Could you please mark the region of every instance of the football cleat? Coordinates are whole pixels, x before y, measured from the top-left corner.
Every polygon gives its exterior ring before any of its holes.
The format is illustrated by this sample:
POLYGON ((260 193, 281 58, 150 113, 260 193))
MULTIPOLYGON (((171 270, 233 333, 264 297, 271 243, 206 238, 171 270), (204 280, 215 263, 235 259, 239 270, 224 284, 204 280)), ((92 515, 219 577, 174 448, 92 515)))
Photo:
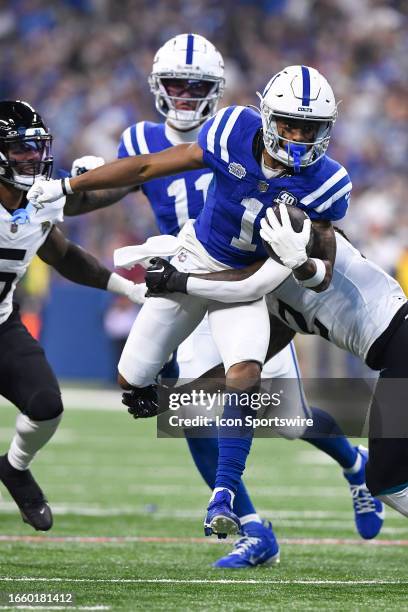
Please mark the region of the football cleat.
POLYGON ((223 539, 230 535, 234 535, 240 532, 241 526, 239 519, 232 510, 231 495, 227 489, 223 489, 215 494, 214 498, 210 501, 204 523, 204 532, 206 536, 217 535, 218 539, 223 539))
POLYGON ((380 500, 373 497, 366 486, 365 479, 365 466, 368 460, 368 452, 366 448, 361 445, 355 448, 362 458, 362 462, 360 470, 354 474, 345 473, 344 476, 349 483, 354 511, 356 528, 358 532, 363 539, 371 539, 376 537, 380 531, 383 525, 385 513, 383 504, 380 500))
POLYGON ((39 531, 46 531, 52 528, 53 522, 52 512, 42 491, 29 470, 20 471, 12 467, 9 462, 7 454, 0 457, 0 479, 3 483, 16 503, 21 513, 23 521, 39 531))
POLYGON ((245 569, 260 566, 270 566, 278 564, 280 560, 279 546, 272 529, 272 524, 268 522, 261 523, 251 522, 242 527, 243 536, 235 542, 233 549, 229 554, 221 558, 214 563, 212 567, 226 569, 245 569))

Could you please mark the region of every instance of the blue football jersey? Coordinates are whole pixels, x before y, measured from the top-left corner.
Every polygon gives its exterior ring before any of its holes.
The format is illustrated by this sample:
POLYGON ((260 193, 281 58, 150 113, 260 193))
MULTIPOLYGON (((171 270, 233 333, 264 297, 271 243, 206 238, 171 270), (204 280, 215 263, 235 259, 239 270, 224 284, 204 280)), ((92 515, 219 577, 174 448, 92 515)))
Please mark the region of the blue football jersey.
MULTIPOLYGON (((206 196, 208 188, 213 176, 210 169, 202 169, 152 180, 142 185, 141 189, 150 202, 159 229, 162 234, 168 234, 177 235, 182 227, 188 219, 196 219, 202 209, 206 196)), ((165 123, 140 122, 127 128, 122 135, 118 151, 118 158, 141 154, 156 153, 172 146, 165 133, 165 123)))
POLYGON ((342 218, 346 213, 352 184, 346 170, 337 162, 325 155, 317 162, 295 174, 292 170, 278 177, 267 179, 253 153, 253 145, 255 137, 262 126, 260 115, 249 107, 231 106, 221 110, 204 124, 198 136, 198 142, 202 149, 205 164, 214 171, 214 177, 210 185, 204 207, 195 224, 196 235, 209 254, 217 260, 235 268, 242 267, 267 256, 259 237, 260 221, 267 207, 282 202, 297 206, 305 211, 312 220, 325 220, 334 221, 342 218))

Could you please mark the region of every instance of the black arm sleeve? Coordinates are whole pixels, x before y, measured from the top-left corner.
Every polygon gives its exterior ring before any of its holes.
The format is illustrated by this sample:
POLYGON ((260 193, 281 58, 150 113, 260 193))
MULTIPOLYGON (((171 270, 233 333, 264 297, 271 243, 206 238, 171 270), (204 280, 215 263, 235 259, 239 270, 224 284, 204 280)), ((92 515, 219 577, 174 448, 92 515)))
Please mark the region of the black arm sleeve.
POLYGON ((50 265, 62 275, 69 280, 76 283, 101 289, 106 289, 111 272, 104 266, 92 255, 77 245, 68 240, 58 228, 54 227, 51 231, 47 239, 38 252, 39 257, 46 263, 50 265))
POLYGON ((66 198, 66 203, 64 209, 64 214, 67 216, 74 216, 83 214, 110 206, 121 200, 125 196, 132 191, 136 191, 139 187, 124 187, 126 188, 107 189, 98 191, 84 192, 80 192, 68 195, 66 198))
POLYGON ((70 242, 69 243, 65 256, 57 263, 53 265, 54 269, 67 279, 76 283, 101 289, 106 289, 111 272, 106 268, 92 255, 74 243, 70 242))

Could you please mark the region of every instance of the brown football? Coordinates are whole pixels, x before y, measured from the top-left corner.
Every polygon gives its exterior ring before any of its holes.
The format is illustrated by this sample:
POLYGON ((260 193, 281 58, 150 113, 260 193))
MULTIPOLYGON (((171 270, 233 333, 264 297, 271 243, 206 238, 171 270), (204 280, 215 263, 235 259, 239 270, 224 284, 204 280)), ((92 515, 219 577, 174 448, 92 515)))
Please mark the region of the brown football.
MULTIPOLYGON (((304 211, 297 207, 292 205, 288 205, 284 204, 288 211, 292 227, 296 232, 301 232, 303 228, 304 221, 308 216, 304 211)), ((282 263, 279 257, 273 250, 271 246, 263 240, 263 244, 265 249, 270 257, 279 263, 282 263)), ((312 225, 309 242, 306 247, 306 252, 308 256, 311 254, 313 246, 313 227, 312 225)), ((279 204, 275 204, 271 207, 280 223, 281 221, 281 217, 279 208, 279 204)))

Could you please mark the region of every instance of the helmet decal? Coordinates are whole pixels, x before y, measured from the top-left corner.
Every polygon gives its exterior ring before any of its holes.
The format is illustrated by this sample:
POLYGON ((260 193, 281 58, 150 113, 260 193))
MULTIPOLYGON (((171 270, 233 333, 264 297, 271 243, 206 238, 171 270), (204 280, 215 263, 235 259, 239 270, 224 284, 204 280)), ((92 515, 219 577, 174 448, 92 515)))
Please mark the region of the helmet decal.
POLYGON ((190 64, 190 66, 193 62, 194 41, 194 35, 192 34, 188 34, 187 40, 186 59, 186 64, 190 64))
POLYGON ((302 102, 302 106, 309 106, 310 102, 310 75, 308 67, 304 66, 301 66, 302 74, 303 85, 302 102))

